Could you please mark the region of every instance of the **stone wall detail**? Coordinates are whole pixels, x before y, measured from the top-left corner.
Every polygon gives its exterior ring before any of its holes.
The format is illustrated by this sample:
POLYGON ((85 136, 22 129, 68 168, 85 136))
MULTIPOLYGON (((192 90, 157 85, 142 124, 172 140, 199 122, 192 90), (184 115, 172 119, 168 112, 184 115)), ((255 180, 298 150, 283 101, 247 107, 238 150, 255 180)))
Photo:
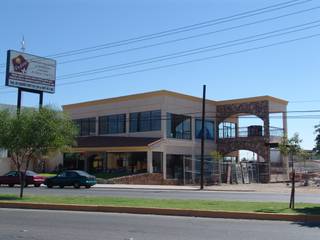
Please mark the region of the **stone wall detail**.
POLYGON ((264 132, 263 136, 258 136, 227 138, 217 139, 217 147, 218 151, 225 155, 235 151, 242 150, 247 150, 252 151, 256 153, 260 156, 264 158, 266 164, 264 165, 263 172, 261 176, 263 176, 262 182, 268 182, 270 178, 270 149, 269 142, 270 138, 269 131, 269 105, 268 101, 257 101, 253 102, 249 102, 229 104, 221 105, 217 106, 217 127, 221 123, 232 117, 236 117, 242 114, 251 115, 255 115, 263 121, 264 132))

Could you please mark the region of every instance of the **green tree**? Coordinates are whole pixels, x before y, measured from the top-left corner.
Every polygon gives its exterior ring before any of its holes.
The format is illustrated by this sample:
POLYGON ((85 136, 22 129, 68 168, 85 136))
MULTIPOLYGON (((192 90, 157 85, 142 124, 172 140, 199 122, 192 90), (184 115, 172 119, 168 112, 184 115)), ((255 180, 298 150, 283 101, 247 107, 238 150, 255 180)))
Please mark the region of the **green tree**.
POLYGON ((294 160, 294 156, 299 157, 305 154, 300 145, 302 141, 300 138, 298 133, 295 133, 293 137, 288 139, 287 136, 284 136, 279 144, 279 150, 282 155, 285 156, 289 157, 289 158, 291 162, 291 174, 292 186, 291 191, 290 202, 289 207, 293 209, 294 208, 295 196, 295 177, 294 160))
POLYGON ((316 154, 320 154, 320 124, 316 125, 315 126, 315 134, 317 134, 315 140, 316 144, 314 150, 316 153, 316 154))
POLYGON ((0 111, 0 147, 8 150, 11 154, 11 160, 19 173, 20 173, 20 198, 23 198, 23 191, 25 184, 25 178, 30 162, 33 158, 46 155, 53 151, 61 151, 65 150, 73 144, 77 132, 77 128, 69 117, 64 113, 52 108, 46 107, 39 110, 31 109, 24 109, 17 115, 7 110, 0 111))

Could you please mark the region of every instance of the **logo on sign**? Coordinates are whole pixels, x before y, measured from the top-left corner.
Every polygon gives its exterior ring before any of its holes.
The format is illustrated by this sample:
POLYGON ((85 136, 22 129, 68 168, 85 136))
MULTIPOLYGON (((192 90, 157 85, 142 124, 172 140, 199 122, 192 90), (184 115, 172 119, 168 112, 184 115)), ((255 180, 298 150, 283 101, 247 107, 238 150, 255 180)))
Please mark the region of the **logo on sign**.
POLYGON ((29 63, 22 55, 18 55, 18 56, 12 59, 12 63, 14 67, 14 71, 17 72, 25 73, 27 70, 29 63))

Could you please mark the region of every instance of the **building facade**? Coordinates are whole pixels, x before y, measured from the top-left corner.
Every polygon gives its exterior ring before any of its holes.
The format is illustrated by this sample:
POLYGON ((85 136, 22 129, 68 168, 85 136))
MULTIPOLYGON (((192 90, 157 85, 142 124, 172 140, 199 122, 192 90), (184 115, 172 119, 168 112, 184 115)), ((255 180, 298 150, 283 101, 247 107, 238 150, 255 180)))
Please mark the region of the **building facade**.
MULTIPOLYGON (((98 172, 117 173, 121 172, 132 173, 161 173, 164 179, 196 178, 199 173, 199 161, 202 131, 201 124, 202 99, 200 98, 169 91, 163 90, 152 92, 73 104, 63 105, 63 110, 68 112, 79 128, 79 135, 76 145, 72 148, 71 152, 65 153, 56 161, 62 163, 64 168, 82 169, 91 172, 98 172)), ((269 182, 272 175, 281 169, 286 172, 287 166, 287 160, 272 152, 283 135, 287 134, 287 120, 286 113, 287 101, 268 96, 220 101, 206 100, 205 135, 205 145, 204 150, 207 162, 212 161, 213 152, 217 151, 223 155, 225 160, 231 159, 237 162, 241 161, 239 150, 248 150, 257 154, 257 162, 265 163, 260 168, 260 182, 269 182), (255 116, 263 122, 259 125, 251 125, 244 127, 239 127, 239 118, 246 115, 255 116), (270 115, 276 113, 280 114, 282 121, 282 126, 277 128, 270 126, 270 115)))

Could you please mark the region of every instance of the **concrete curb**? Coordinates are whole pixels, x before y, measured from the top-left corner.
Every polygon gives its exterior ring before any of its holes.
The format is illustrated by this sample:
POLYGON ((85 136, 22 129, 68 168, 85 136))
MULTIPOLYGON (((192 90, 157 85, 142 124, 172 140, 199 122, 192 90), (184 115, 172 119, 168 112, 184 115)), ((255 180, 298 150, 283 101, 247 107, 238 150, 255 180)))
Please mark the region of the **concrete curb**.
POLYGON ((179 188, 175 189, 163 188, 164 189, 158 188, 139 188, 121 187, 106 187, 100 186, 98 187, 93 187, 91 188, 98 189, 102 189, 121 190, 141 190, 160 191, 190 191, 209 192, 241 192, 245 193, 252 192, 258 192, 255 190, 233 190, 215 189, 206 189, 202 190, 198 189, 187 189, 179 188))
POLYGON ((284 214, 260 213, 234 212, 218 211, 195 210, 177 209, 148 208, 138 207, 120 207, 112 206, 82 205, 60 204, 53 204, 31 203, 18 203, 14 202, 2 201, 0 204, 0 208, 8 208, 29 209, 52 210, 76 211, 99 212, 123 213, 138 214, 149 214, 158 215, 179 216, 198 217, 215 218, 243 219, 266 220, 286 221, 301 222, 320 222, 320 215, 306 215, 298 214, 300 215, 284 214))

